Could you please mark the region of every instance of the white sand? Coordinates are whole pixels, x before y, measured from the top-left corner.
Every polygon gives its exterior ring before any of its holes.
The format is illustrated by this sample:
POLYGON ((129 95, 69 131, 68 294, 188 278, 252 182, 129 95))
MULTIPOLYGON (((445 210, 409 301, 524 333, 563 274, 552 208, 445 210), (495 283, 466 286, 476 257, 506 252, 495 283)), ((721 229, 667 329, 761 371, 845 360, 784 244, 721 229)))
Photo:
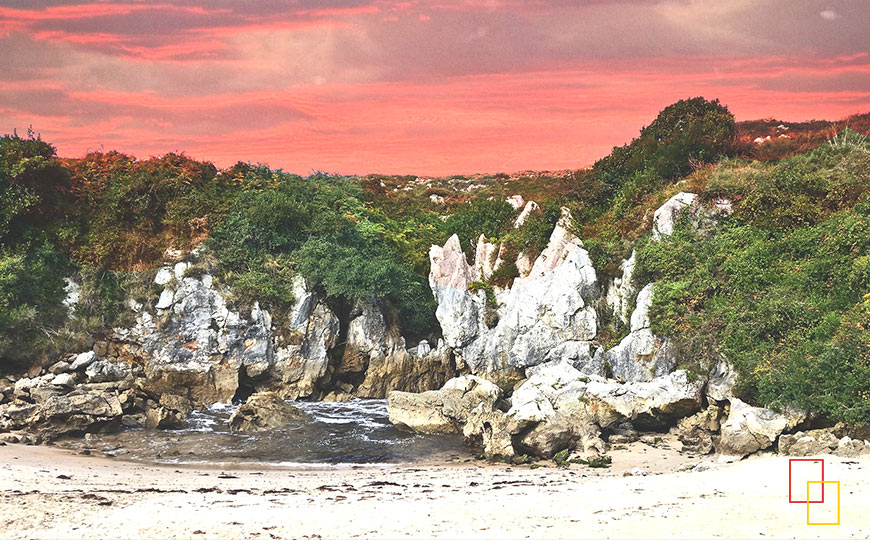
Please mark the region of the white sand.
POLYGON ((870 459, 850 460, 826 456, 826 479, 842 482, 841 526, 807 526, 805 505, 787 503, 788 458, 766 456, 717 466, 706 472, 672 472, 685 458, 638 444, 614 453, 614 469, 602 472, 575 465, 570 470, 481 464, 293 469, 226 469, 147 466, 105 458, 75 455, 59 448, 12 445, 0 447, 0 538, 323 538, 378 537, 521 538, 530 537, 677 538, 870 538, 870 459), (622 477, 622 470, 636 466, 664 472, 641 476, 622 477), (224 471, 234 478, 220 478, 224 471))

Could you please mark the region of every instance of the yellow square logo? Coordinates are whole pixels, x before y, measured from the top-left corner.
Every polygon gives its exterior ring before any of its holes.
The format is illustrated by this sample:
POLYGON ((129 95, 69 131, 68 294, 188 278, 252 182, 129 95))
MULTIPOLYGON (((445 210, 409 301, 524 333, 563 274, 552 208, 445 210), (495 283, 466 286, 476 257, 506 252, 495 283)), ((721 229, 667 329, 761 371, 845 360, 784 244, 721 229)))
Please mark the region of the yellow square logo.
POLYGON ((807 481, 807 525, 840 525, 840 481, 807 481), (821 492, 822 496, 821 501, 810 501, 810 492, 817 493, 821 492))

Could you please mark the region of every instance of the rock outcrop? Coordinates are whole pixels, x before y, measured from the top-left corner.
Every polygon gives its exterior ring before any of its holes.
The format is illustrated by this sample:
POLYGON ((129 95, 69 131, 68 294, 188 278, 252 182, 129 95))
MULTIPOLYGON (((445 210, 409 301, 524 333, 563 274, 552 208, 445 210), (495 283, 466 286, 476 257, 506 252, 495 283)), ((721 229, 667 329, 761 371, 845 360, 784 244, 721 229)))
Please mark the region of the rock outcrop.
MULTIPOLYGON (((443 247, 433 246, 430 252, 431 271, 429 281, 438 306, 436 315, 441 325, 445 342, 455 353, 459 366, 466 366, 474 373, 497 374, 520 370, 550 361, 570 358, 577 367, 588 373, 603 374, 602 362, 595 360, 591 343, 597 332, 597 317, 593 304, 600 292, 594 268, 580 240, 569 231, 570 217, 565 214, 553 231, 547 246, 533 264, 527 276, 516 278, 508 289, 495 291, 489 301, 485 290, 469 291, 470 284, 485 279, 486 262, 477 261, 472 265, 468 264, 457 237, 452 236, 443 247), (496 309, 496 323, 487 325, 486 309, 496 309)), ((491 257, 491 250, 480 249, 481 257, 491 257)))
POLYGON ((155 283, 163 288, 153 313, 138 307, 136 327, 116 330, 115 341, 137 351, 145 370, 145 388, 153 394, 176 393, 190 399, 198 407, 231 400, 256 391, 274 391, 283 399, 321 398, 340 385, 351 385, 349 395, 383 398, 391 390, 421 391, 438 387, 455 374, 450 351, 442 347, 422 354, 409 352, 395 322, 386 321, 386 308, 376 298, 360 302, 351 310, 343 333, 340 319, 319 294, 307 289, 301 277, 294 281, 294 303, 280 321, 275 321, 269 312, 255 303, 246 315, 227 307, 224 292, 209 274, 188 276, 189 263, 181 262, 157 272, 155 283))
POLYGON ((654 284, 647 284, 637 295, 636 307, 630 316, 630 333, 616 346, 604 353, 608 374, 616 379, 626 381, 648 381, 667 374, 674 370, 677 361, 668 349, 667 340, 654 335, 650 327, 649 311, 652 301, 654 284))
POLYGON ((793 434, 782 435, 779 439, 777 449, 780 454, 792 456, 811 456, 831 454, 843 457, 856 457, 870 453, 870 442, 859 439, 854 439, 845 434, 846 430, 842 423, 832 427, 805 431, 799 431, 793 434))
POLYGON ((698 232, 703 232, 714 228, 721 218, 732 213, 732 205, 730 201, 722 198, 713 200, 711 204, 703 204, 695 193, 680 192, 672 197, 654 212, 652 234, 653 240, 672 234, 677 223, 685 215, 694 230, 698 232))
POLYGON ((238 407, 228 420, 228 426, 231 431, 244 432, 254 432, 281 428, 290 425, 297 425, 311 420, 310 415, 284 401, 275 392, 263 392, 251 395, 246 402, 238 407))
POLYGON ((481 377, 465 376, 450 380, 441 390, 415 394, 394 392, 389 395, 388 407, 391 421, 400 428, 423 433, 461 432, 470 443, 480 445, 487 456, 511 456, 522 453, 551 458, 558 451, 566 449, 585 454, 603 452, 606 444, 600 438, 601 430, 623 420, 630 420, 640 426, 660 426, 697 410, 700 406, 703 383, 689 381, 682 370, 646 383, 622 383, 584 374, 568 363, 554 363, 540 366, 533 375, 514 390, 508 408, 501 389, 481 377))

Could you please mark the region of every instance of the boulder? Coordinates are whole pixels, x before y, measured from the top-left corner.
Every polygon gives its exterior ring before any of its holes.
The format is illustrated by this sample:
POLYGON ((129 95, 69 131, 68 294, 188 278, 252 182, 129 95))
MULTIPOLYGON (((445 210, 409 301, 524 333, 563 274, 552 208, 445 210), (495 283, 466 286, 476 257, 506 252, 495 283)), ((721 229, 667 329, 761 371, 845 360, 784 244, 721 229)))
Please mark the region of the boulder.
MULTIPOLYGON (((134 419, 134 424, 141 424, 150 429, 170 429, 182 427, 185 420, 194 409, 194 405, 192 401, 185 397, 173 394, 162 394, 157 403, 148 399, 145 408, 144 418, 138 419, 134 419)), ((125 394, 121 394, 122 405, 128 401, 134 401, 125 394)))
POLYGON ((41 410, 38 405, 19 400, 15 400, 10 403, 0 405, 0 431, 7 431, 27 427, 41 420, 41 410))
POLYGON ((73 371, 83 369, 87 367, 92 363, 97 360, 97 354, 93 351, 88 351, 79 354, 76 356, 69 369, 73 371))
POLYGON ((7 402, 12 400, 14 395, 14 383, 6 379, 0 379, 0 404, 7 402))
POLYGON ((85 374, 88 382, 94 383, 118 381, 122 380, 132 375, 132 369, 130 365, 106 361, 107 360, 95 360, 89 364, 85 370, 85 374))
POLYGON ((49 374, 50 378, 46 379, 40 378, 29 390, 29 397, 37 403, 42 404, 49 398, 62 395, 69 392, 69 387, 65 385, 56 385, 52 383, 55 376, 49 374))
POLYGON ((489 458, 510 458, 516 455, 514 448, 512 435, 518 431, 515 423, 501 411, 486 402, 482 402, 468 413, 462 428, 462 433, 467 444, 482 448, 485 456, 489 458))
POLYGON ((722 414, 722 409, 714 405, 691 416, 681 419, 670 432, 676 435, 682 446, 682 451, 693 454, 705 455, 711 453, 714 448, 713 438, 715 433, 719 431, 722 414))
POLYGON ((228 423, 230 431, 249 432, 277 429, 291 425, 298 425, 306 422, 311 419, 310 415, 286 402, 273 392, 264 392, 251 395, 246 403, 240 406, 231 416, 228 423))
POLYGON ((462 432, 467 423, 474 424, 464 433, 470 438, 483 435, 482 431, 487 423, 491 426, 493 417, 489 414, 496 410, 496 405, 502 395, 500 388, 488 380, 472 375, 465 375, 451 379, 439 390, 416 394, 396 391, 390 393, 388 397, 388 411, 391 422, 399 429, 421 433, 439 434, 455 432, 462 432))
POLYGON ((29 398, 31 389, 39 382, 39 379, 34 378, 22 377, 15 382, 13 386, 13 394, 14 398, 21 399, 29 398))
POLYGON ((643 429, 659 429, 667 426, 676 420, 699 410, 702 398, 703 380, 691 380, 685 371, 679 370, 672 373, 644 382, 622 383, 594 378, 586 386, 584 397, 590 410, 594 411, 599 425, 606 427, 618 419, 630 419, 633 425, 643 429))
POLYGON ((812 456, 824 454, 834 454, 846 457, 854 457, 864 453, 864 441, 855 440, 844 434, 848 430, 842 423, 832 427, 803 431, 799 431, 793 434, 783 435, 779 438, 777 450, 780 454, 794 456, 812 456))
POLYGON ((440 434, 455 433, 457 428, 452 419, 444 413, 444 397, 440 391, 435 390, 421 393, 412 393, 396 391, 390 392, 388 396, 388 410, 390 422, 400 430, 428 434, 440 434))
POLYGON ((838 442, 837 448, 833 451, 834 455, 842 457, 853 458, 865 455, 870 454, 870 441, 868 441, 853 439, 848 436, 843 436, 838 442))
POLYGON ((54 374, 58 374, 65 373, 71 369, 71 363, 61 360, 52 365, 48 368, 48 372, 54 374))
POLYGON ((77 390, 67 395, 52 397, 42 404, 42 413, 46 418, 74 415, 84 415, 94 417, 114 418, 120 416, 123 412, 118 395, 113 393, 87 393, 77 390))
POLYGON ((781 414, 765 408, 751 406, 736 398, 731 398, 727 420, 721 425, 718 451, 724 454, 739 455, 746 455, 769 448, 783 431, 798 424, 804 417, 798 413, 781 414))
POLYGON ((194 405, 192 401, 182 396, 171 394, 164 394, 159 397, 159 405, 166 408, 179 413, 186 418, 194 409, 194 405))
POLYGON ((586 446, 601 445, 596 441, 599 437, 598 428, 591 426, 609 427, 627 419, 641 426, 659 428, 698 409, 701 402, 702 381, 690 382, 685 372, 679 371, 644 383, 622 383, 584 374, 566 362, 542 365, 535 369, 529 379, 516 388, 511 398, 512 405, 507 413, 521 428, 533 424, 538 424, 526 435, 530 438, 522 442, 528 450, 544 455, 563 449, 558 447, 572 442, 585 441, 586 446))
POLYGON ((72 387, 75 385, 76 381, 74 377, 68 373, 61 373, 52 378, 51 384, 55 386, 68 387, 72 387))
POLYGON ((517 445, 521 451, 540 457, 551 458, 558 452, 565 449, 575 450, 583 454, 587 454, 593 451, 599 453, 604 451, 605 446, 600 437, 600 429, 594 422, 594 418, 581 402, 563 404, 553 415, 522 434, 518 439, 517 445))
POLYGON ((36 403, 17 401, 0 406, 0 430, 20 429, 32 434, 35 441, 40 442, 50 441, 63 435, 113 429, 119 425, 120 418, 123 413, 117 393, 100 391, 89 392, 79 387, 64 395, 47 395, 43 401, 36 403))
MULTIPOLYGON (((150 429, 170 429, 179 427, 183 424, 184 417, 178 412, 162 406, 156 406, 146 410, 144 417, 144 426, 150 429)), ((143 422, 135 421, 138 424, 143 422)))

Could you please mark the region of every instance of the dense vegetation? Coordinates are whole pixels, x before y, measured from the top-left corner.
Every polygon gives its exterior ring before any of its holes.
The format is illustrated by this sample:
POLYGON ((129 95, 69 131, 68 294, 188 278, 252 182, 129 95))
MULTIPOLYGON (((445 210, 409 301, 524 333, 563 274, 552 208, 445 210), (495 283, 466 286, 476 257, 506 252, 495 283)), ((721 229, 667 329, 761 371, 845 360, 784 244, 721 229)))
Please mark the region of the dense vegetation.
MULTIPOLYGON (((637 283, 657 282, 652 317, 656 332, 670 336, 689 369, 704 370, 722 357, 733 363, 740 375, 740 393, 748 401, 776 406, 797 402, 836 419, 870 423, 868 327, 870 323, 870 202, 868 196, 870 153, 866 139, 851 130, 825 144, 830 129, 870 127, 867 114, 839 123, 780 124, 774 120, 737 124, 726 107, 697 97, 668 107, 632 141, 582 171, 438 178, 372 176, 344 177, 320 173, 304 177, 241 162, 225 171, 176 153, 142 161, 116 152, 90 154, 80 159, 58 159, 52 147, 32 134, 0 138, 0 367, 45 361, 103 335, 113 326, 127 324, 124 298, 150 299, 154 268, 201 245, 193 272, 210 271, 240 309, 257 300, 278 314, 293 301, 293 283, 298 274, 341 306, 372 295, 384 298, 399 312, 405 334, 420 337, 439 332, 427 283, 429 247, 456 233, 469 255, 479 235, 504 243, 510 254, 541 252, 564 206, 571 210, 574 230, 583 240, 603 278, 617 274, 619 261, 638 248, 637 283), (724 196, 733 201, 734 214, 713 231, 700 236, 685 225, 663 242, 648 241, 652 211, 678 191, 698 192, 705 201, 724 196), (517 230, 511 226, 518 212, 504 200, 515 193, 542 206, 517 230), (72 276, 82 287, 73 318, 63 304, 65 279, 72 276)), ((518 270, 508 263, 489 282, 475 284, 484 291, 509 284, 518 270)), ((610 343, 624 331, 615 322, 599 336, 610 343)))
POLYGON ((720 164, 708 179, 704 197, 726 196, 736 202, 733 215, 707 236, 700 238, 686 225, 661 242, 645 242, 638 252, 638 273, 642 280, 656 281, 652 313, 653 331, 672 336, 686 367, 706 371, 720 358, 729 360, 740 374, 740 394, 750 400, 781 407, 791 402, 839 420, 870 423, 870 237, 870 143, 866 138, 848 130, 829 144, 809 153, 771 164, 730 161, 720 164))

